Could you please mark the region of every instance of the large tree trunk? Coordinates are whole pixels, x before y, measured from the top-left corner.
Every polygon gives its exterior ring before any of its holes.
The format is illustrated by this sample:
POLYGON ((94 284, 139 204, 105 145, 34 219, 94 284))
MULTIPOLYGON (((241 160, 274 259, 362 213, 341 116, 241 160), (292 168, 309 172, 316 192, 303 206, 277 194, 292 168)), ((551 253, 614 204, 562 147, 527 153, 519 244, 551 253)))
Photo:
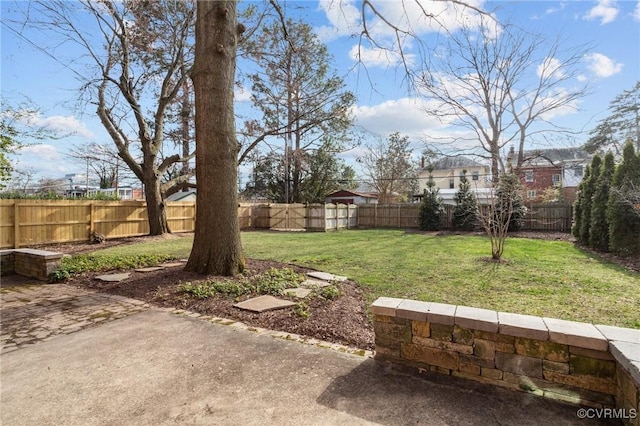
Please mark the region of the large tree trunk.
POLYGON ((160 181, 153 172, 150 177, 145 175, 144 184, 145 196, 146 200, 150 235, 160 235, 171 232, 168 226, 165 204, 160 189, 160 181))
POLYGON ((235 135, 233 96, 237 41, 236 26, 236 1, 213 1, 197 1, 195 64, 193 74, 195 97, 197 202, 195 235, 191 254, 185 269, 205 274, 232 276, 242 271, 244 266, 237 212, 237 160, 238 146, 235 135))
MULTIPOLYGON (((185 159, 182 166, 181 175, 187 175, 190 173, 189 166, 189 160, 187 160, 190 154, 190 115, 191 105, 189 97, 189 87, 187 79, 185 79, 182 85, 182 105, 181 114, 182 126, 181 130, 182 148, 182 157, 185 159)), ((189 188, 186 186, 181 190, 184 192, 188 192, 189 188)))

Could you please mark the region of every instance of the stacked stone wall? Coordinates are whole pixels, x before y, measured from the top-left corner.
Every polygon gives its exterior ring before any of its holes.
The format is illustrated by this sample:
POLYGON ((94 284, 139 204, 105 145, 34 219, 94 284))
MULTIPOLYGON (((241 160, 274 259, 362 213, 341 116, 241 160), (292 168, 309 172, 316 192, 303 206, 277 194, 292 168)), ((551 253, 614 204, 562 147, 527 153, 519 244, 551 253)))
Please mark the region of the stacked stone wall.
POLYGON ((17 249, 13 250, 4 250, 0 251, 1 267, 1 275, 7 275, 13 273, 45 281, 49 279, 50 274, 59 268, 63 254, 49 251, 29 249, 17 249))
POLYGON ((372 306, 376 339, 376 359, 421 372, 429 371, 463 378, 577 404, 596 409, 620 409, 628 416, 624 419, 628 424, 639 426, 640 400, 640 330, 635 330, 499 312, 469 307, 380 297, 372 306))

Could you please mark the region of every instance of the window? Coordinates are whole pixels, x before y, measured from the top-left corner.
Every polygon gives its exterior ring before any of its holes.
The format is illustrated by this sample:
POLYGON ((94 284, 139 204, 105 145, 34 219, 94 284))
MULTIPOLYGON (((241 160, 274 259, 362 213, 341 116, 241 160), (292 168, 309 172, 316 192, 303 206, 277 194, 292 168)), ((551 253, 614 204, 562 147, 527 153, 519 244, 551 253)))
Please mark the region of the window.
POLYGON ((473 171, 472 174, 472 180, 474 181, 478 181, 479 179, 479 171, 473 171))
POLYGON ((559 174, 553 174, 552 176, 552 180, 553 186, 559 186, 561 182, 561 175, 559 174))
POLYGON ((454 178, 450 178, 449 181, 449 187, 450 189, 454 189, 455 187, 455 183, 454 178))
POLYGON ((124 199, 132 199, 133 197, 133 190, 130 188, 119 188, 118 190, 118 194, 119 198, 124 199))
POLYGON ((536 191, 534 190, 529 190, 527 193, 527 198, 535 198, 536 196, 536 191))
POLYGON ((574 176, 577 177, 582 177, 584 173, 584 166, 582 165, 578 165, 573 168, 574 173, 574 176))
POLYGON ((532 170, 526 170, 525 173, 525 182, 534 182, 534 171, 532 170))

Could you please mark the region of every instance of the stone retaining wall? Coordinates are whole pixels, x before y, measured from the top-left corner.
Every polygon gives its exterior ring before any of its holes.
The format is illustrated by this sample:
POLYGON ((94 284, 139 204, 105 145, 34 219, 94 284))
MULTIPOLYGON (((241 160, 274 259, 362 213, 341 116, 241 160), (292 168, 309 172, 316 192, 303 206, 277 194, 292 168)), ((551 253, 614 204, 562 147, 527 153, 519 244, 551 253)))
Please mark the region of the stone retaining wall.
POLYGON ((42 250, 28 249, 16 249, 12 250, 0 250, 0 258, 1 264, 0 275, 16 274, 34 278, 45 281, 49 280, 49 275, 54 271, 59 268, 63 254, 59 253, 42 250))
POLYGON ((468 307, 383 297, 376 300, 373 305, 376 352, 375 359, 412 368, 419 372, 430 371, 477 381, 595 408, 617 408, 628 417, 624 421, 633 426, 640 426, 640 330, 521 315, 468 307))

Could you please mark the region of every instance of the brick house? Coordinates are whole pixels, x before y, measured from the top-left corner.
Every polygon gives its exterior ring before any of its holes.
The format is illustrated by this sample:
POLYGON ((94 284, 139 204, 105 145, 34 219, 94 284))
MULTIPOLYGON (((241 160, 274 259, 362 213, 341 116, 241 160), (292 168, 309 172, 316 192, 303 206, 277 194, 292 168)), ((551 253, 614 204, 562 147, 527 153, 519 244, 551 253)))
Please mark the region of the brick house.
MULTIPOLYGON (((553 148, 528 151, 524 151, 524 161, 519 171, 520 180, 525 188, 525 200, 529 202, 538 202, 543 201, 545 195, 551 193, 550 189, 559 188, 562 201, 573 203, 576 198, 577 187, 582 180, 585 168, 591 161, 592 155, 580 148, 553 148)), ((515 153, 512 146, 508 157, 512 159, 515 153)))

